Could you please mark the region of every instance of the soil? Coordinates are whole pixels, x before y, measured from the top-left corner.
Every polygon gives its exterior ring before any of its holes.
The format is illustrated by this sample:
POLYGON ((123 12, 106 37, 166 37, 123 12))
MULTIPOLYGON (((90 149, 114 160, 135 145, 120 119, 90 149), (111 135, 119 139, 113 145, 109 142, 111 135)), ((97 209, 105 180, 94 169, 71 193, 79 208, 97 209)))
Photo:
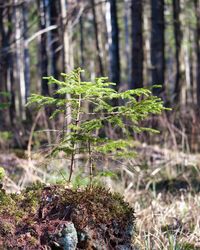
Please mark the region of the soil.
POLYGON ((135 230, 135 218, 133 209, 127 204, 119 194, 112 194, 106 189, 102 187, 91 186, 84 189, 73 190, 62 185, 53 185, 49 186, 38 183, 17 194, 6 194, 5 190, 0 189, 0 249, 62 249, 66 250, 81 249, 106 249, 119 249, 123 250, 134 249, 132 243, 135 230))

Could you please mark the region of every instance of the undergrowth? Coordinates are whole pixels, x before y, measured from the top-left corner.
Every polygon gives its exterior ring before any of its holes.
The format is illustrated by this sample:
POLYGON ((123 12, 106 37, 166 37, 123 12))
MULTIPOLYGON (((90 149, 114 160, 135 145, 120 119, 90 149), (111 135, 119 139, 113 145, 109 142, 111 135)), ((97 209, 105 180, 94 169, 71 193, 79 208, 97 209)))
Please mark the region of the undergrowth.
POLYGON ((60 131, 60 142, 52 148, 50 155, 55 155, 62 151, 68 156, 70 156, 70 169, 68 181, 71 181, 75 166, 75 158, 77 155, 84 154, 88 160, 89 166, 89 174, 92 180, 95 164, 95 157, 100 154, 106 156, 110 155, 116 157, 133 157, 135 155, 132 149, 134 140, 133 136, 133 132, 139 133, 144 131, 153 132, 159 132, 151 128, 141 126, 140 122, 153 115, 161 114, 164 109, 163 102, 160 98, 153 96, 150 90, 144 88, 127 90, 122 92, 118 92, 114 89, 115 83, 110 83, 107 78, 103 77, 96 78, 94 81, 83 81, 81 78, 82 69, 78 68, 66 74, 62 74, 63 80, 58 80, 51 76, 45 78, 49 85, 57 85, 57 89, 52 96, 44 96, 36 94, 32 94, 29 98, 28 105, 36 104, 38 108, 50 106, 53 110, 50 116, 52 119, 59 115, 64 114, 64 122, 63 127, 60 131), (120 139, 115 138, 111 135, 106 133, 107 127, 111 127, 118 134, 120 139))

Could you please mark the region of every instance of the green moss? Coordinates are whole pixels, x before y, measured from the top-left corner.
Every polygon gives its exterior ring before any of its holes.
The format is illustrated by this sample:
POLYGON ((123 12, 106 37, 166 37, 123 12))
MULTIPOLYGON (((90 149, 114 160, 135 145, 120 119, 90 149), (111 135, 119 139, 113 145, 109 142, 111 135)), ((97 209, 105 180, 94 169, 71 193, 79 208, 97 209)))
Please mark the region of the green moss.
POLYGON ((6 194, 6 192, 5 191, 1 189, 0 192, 0 213, 5 215, 14 217, 15 221, 18 222, 26 216, 31 213, 35 213, 37 210, 39 206, 42 191, 41 186, 35 184, 31 187, 30 187, 23 191, 19 194, 6 194))
MULTIPOLYGON (((44 237, 43 241, 48 243, 51 238, 48 234, 49 231, 51 236, 55 234, 59 224, 65 221, 72 221, 78 233, 79 232, 84 232, 87 236, 87 230, 95 230, 97 236, 106 237, 104 235, 107 230, 110 231, 107 237, 113 234, 113 237, 120 237, 131 238, 135 229, 134 224, 135 219, 133 210, 127 203, 123 201, 123 197, 118 194, 112 194, 110 191, 103 187, 97 186, 89 186, 83 189, 76 189, 76 190, 67 188, 63 185, 56 185, 46 186, 40 183, 38 183, 26 189, 19 194, 7 194, 2 190, 0 190, 0 221, 5 219, 6 220, 0 227, 0 237, 7 236, 9 232, 13 232, 13 235, 8 237, 14 238, 13 245, 20 241, 24 242, 28 234, 28 244, 38 246, 41 240, 37 236, 44 237), (118 236, 115 236, 115 232, 120 232, 118 236), (102 228, 106 231, 102 234, 102 228)), ((10 246, 8 241, 8 246, 10 246)))
POLYGON ((6 192, 2 189, 0 189, 0 212, 4 211, 4 210, 8 212, 8 211, 12 210, 15 206, 16 205, 14 200, 12 199, 11 195, 4 193, 6 192))
POLYGON ((2 181, 5 176, 5 172, 4 168, 0 166, 0 183, 2 181))
MULTIPOLYGON (((95 215, 96 220, 106 221, 110 218, 114 219, 118 219, 130 215, 133 220, 134 216, 133 210, 127 203, 123 201, 123 197, 118 194, 113 194, 105 188, 97 186, 90 187, 80 190, 79 189, 75 190, 67 189, 62 185, 54 185, 49 189, 48 193, 49 199, 54 199, 55 197, 59 197, 59 202, 64 205, 73 205, 75 208, 83 204, 88 211, 88 213, 92 211, 95 215), (103 211, 101 214, 101 210, 103 211)), ((44 198, 45 192, 48 188, 42 184, 38 183, 28 188, 19 194, 7 194, 2 190, 0 190, 0 211, 5 211, 9 214, 16 214, 19 218, 27 213, 32 213, 36 212, 44 198)))
POLYGON ((13 221, 6 221, 2 220, 1 222, 0 220, 0 235, 5 236, 9 234, 13 233, 15 226, 13 223, 13 221))
POLYGON ((107 223, 112 220, 120 221, 123 219, 124 223, 126 223, 125 218, 130 221, 135 219, 133 209, 124 201, 122 196, 118 194, 113 194, 105 188, 97 186, 87 187, 86 189, 74 191, 70 190, 65 190, 62 196, 62 202, 65 204, 73 204, 75 208, 80 206, 80 205, 84 206, 84 209, 87 209, 87 215, 92 214, 95 219, 95 223, 107 223))

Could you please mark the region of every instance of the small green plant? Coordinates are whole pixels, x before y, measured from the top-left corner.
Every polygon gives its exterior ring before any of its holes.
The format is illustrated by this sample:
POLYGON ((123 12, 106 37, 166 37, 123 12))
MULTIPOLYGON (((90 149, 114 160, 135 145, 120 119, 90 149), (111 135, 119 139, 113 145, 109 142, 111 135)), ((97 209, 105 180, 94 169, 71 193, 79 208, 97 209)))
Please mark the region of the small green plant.
POLYGON ((7 109, 10 105, 10 103, 9 102, 5 102, 5 100, 3 102, 2 99, 11 99, 10 98, 10 93, 2 91, 0 91, 0 110, 2 110, 7 109))
POLYGON ((55 97, 44 96, 36 94, 32 94, 28 100, 28 104, 36 104, 40 107, 52 105, 55 109, 51 116, 52 119, 58 114, 63 113, 68 124, 65 124, 62 134, 60 142, 52 151, 53 154, 62 151, 71 156, 71 161, 69 179, 71 182, 75 161, 75 155, 80 153, 87 154, 90 167, 90 175, 92 178, 93 171, 94 156, 100 154, 107 155, 109 154, 120 157, 130 157, 134 155, 130 149, 133 142, 133 131, 138 132, 147 131, 158 132, 152 129, 140 126, 140 122, 153 114, 159 114, 165 109, 161 99, 153 95, 149 89, 142 88, 129 90, 120 93, 113 89, 114 83, 110 83, 107 78, 103 77, 97 78, 93 81, 81 81, 81 75, 82 69, 78 68, 67 74, 61 74, 64 81, 60 81, 51 76, 45 77, 50 85, 55 83, 59 89, 54 93, 55 97), (119 139, 114 139, 111 135, 103 134, 108 127, 120 134, 119 139), (112 105, 112 103, 119 103, 119 105, 112 105))
POLYGON ((3 167, 0 167, 0 182, 2 182, 2 181, 5 176, 5 171, 3 167))

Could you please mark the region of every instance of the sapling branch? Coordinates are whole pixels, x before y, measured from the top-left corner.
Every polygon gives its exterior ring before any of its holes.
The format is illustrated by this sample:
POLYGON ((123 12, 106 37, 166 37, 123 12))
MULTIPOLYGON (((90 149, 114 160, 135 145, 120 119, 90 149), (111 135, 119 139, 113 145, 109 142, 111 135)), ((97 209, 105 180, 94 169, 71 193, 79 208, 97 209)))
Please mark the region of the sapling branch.
MULTIPOLYGON (((78 68, 67 74, 61 74, 65 78, 65 82, 60 81, 48 76, 49 84, 53 83, 57 85, 58 89, 55 94, 57 98, 51 97, 47 97, 35 94, 31 95, 29 99, 29 104, 37 103, 39 107, 45 107, 48 105, 52 105, 56 107, 55 111, 52 115, 52 119, 58 114, 65 114, 64 118, 65 122, 63 128, 60 129, 62 138, 58 144, 52 149, 52 154, 63 152, 70 157, 69 176, 68 181, 71 182, 75 166, 76 156, 80 153, 87 156, 89 167, 90 183, 92 183, 93 174, 93 165, 98 155, 105 156, 110 155, 124 157, 131 154, 126 150, 132 151, 133 139, 134 135, 132 131, 141 132, 146 128, 140 127, 139 123, 153 114, 161 114, 163 110, 166 110, 161 99, 152 95, 150 90, 146 89, 140 89, 128 90, 120 93, 113 89, 112 85, 116 85, 107 81, 107 78, 103 77, 98 78, 93 81, 81 81, 81 74, 82 70, 78 68), (123 104, 112 106, 112 100, 115 100, 119 103, 123 104), (105 133, 110 127, 113 133, 105 133), (114 134, 116 130, 121 133, 114 134), (67 99, 62 99, 64 95, 67 99), (118 102, 120 100, 125 100, 122 102, 118 102), (134 96, 139 97, 137 100, 134 96)), ((151 129, 147 128, 149 132, 156 132, 151 129)))

